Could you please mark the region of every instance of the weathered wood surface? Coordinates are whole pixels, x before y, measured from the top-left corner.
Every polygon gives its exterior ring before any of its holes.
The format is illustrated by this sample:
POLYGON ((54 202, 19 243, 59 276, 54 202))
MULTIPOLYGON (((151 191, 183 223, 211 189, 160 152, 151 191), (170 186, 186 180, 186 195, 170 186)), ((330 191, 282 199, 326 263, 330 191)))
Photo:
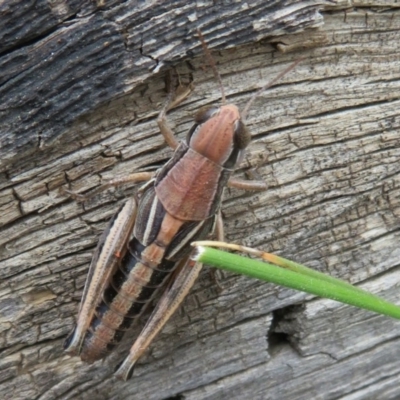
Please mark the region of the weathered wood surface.
POLYGON ((86 190, 113 176, 148 168, 165 161, 171 154, 158 133, 154 119, 165 98, 163 65, 174 64, 184 82, 193 79, 197 87, 193 95, 170 116, 181 139, 191 124, 191 114, 202 105, 218 102, 220 94, 209 69, 204 70, 204 59, 191 57, 201 53, 195 29, 200 26, 212 48, 218 47, 215 57, 230 101, 242 106, 253 92, 298 57, 305 57, 299 67, 256 101, 247 122, 255 139, 237 176, 255 167, 271 189, 258 195, 227 190, 223 207, 227 239, 273 251, 354 283, 398 303, 400 245, 400 140, 399 136, 400 74, 400 11, 394 2, 352 2, 331 2, 257 1, 220 5, 216 2, 103 2, 68 1, 56 2, 5 1, 1 3, 0 46, 1 117, 0 240, 0 390, 5 399, 164 399, 170 397, 190 399, 394 399, 400 397, 400 322, 242 277, 220 274, 221 294, 205 273, 179 314, 175 316, 137 368, 133 379, 125 384, 114 380, 111 374, 124 349, 90 366, 62 353, 62 343, 74 322, 90 257, 101 230, 121 202, 133 192, 133 188, 111 190, 79 205, 60 189, 86 190))

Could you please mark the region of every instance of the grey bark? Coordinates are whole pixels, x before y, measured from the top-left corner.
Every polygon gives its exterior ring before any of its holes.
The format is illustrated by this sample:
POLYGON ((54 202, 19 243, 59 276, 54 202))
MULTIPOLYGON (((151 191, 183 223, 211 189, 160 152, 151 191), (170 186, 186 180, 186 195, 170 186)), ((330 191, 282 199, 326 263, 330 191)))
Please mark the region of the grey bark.
POLYGON ((155 118, 165 99, 165 71, 172 65, 179 73, 182 83, 195 82, 195 92, 170 115, 178 137, 183 139, 191 124, 191 115, 201 106, 219 102, 221 94, 201 51, 195 29, 200 28, 213 52, 229 100, 242 108, 251 95, 296 59, 304 59, 293 71, 257 99, 246 121, 254 139, 236 176, 240 177, 253 170, 268 183, 268 191, 248 194, 235 189, 227 190, 222 207, 228 240, 273 252, 349 281, 396 303, 398 297, 400 246, 400 203, 399 72, 400 14, 395 2, 364 1, 138 2, 3 1, 0 6, 0 102, 0 211, 0 390, 5 399, 165 399, 170 397, 190 399, 394 399, 399 397, 400 323, 386 317, 227 273, 217 273, 221 291, 205 272, 183 305, 137 367, 133 379, 123 384, 111 376, 140 327, 107 360, 89 366, 63 353, 62 343, 74 324, 91 254, 102 229, 120 204, 135 190, 131 187, 111 190, 79 204, 62 190, 85 191, 112 177, 150 168, 166 161, 171 155, 156 127, 155 118))

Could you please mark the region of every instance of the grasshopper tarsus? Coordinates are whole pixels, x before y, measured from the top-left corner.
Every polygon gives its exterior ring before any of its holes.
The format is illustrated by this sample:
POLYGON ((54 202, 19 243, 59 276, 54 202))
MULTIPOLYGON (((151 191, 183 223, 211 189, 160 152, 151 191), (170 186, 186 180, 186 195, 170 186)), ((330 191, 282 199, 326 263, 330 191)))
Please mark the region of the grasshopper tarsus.
POLYGON ((172 78, 172 73, 170 69, 166 76, 166 83, 167 99, 165 104, 163 108, 160 112, 160 114, 164 112, 165 113, 170 110, 176 107, 183 102, 186 98, 190 96, 194 89, 194 84, 192 80, 187 84, 183 84, 180 79, 179 73, 176 70, 175 72, 177 76, 176 81, 172 78))
POLYGON ((82 202, 86 201, 88 197, 86 195, 80 194, 76 192, 69 190, 65 188, 61 188, 62 193, 67 195, 77 202, 82 202))

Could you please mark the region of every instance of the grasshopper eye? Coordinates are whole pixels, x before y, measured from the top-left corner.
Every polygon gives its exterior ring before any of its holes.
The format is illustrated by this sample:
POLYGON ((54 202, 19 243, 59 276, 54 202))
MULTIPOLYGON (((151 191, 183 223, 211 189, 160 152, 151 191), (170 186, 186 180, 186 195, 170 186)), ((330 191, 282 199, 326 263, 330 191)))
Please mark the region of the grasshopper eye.
POLYGON ((244 123, 240 120, 236 120, 234 127, 234 144, 237 149, 241 150, 247 147, 251 140, 251 136, 247 128, 244 123))
POLYGON ((190 144, 191 139, 194 133, 198 131, 199 127, 200 127, 199 124, 195 123, 188 132, 186 138, 186 142, 189 146, 190 144))
POLYGON ((233 146, 229 158, 225 161, 224 166, 226 168, 233 168, 239 164, 242 160, 245 154, 244 150, 247 146, 251 140, 251 136, 249 132, 244 124, 241 120, 237 120, 234 124, 234 129, 233 146))
POLYGON ((201 124, 203 123, 215 115, 220 112, 220 107, 214 106, 207 106, 200 108, 200 109, 195 115, 194 119, 196 123, 197 124, 201 124))

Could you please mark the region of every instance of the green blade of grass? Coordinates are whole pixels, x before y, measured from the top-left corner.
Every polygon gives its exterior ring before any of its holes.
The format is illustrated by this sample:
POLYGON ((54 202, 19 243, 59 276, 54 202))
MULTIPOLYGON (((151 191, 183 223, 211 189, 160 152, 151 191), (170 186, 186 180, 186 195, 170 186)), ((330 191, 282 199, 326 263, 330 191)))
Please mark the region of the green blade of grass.
POLYGON ((354 286, 347 282, 331 276, 320 272, 308 267, 290 260, 278 256, 274 254, 263 252, 262 255, 263 260, 271 262, 273 264, 300 274, 311 277, 350 289, 359 291, 363 293, 367 293, 359 288, 354 286))
MULTIPOLYGON (((300 267, 300 272, 286 269, 268 263, 229 253, 209 247, 198 246, 197 251, 193 259, 202 263, 226 270, 298 290, 319 296, 331 299, 392 317, 396 319, 400 319, 400 307, 395 305, 365 291, 354 287, 346 282, 333 278, 325 276, 321 279, 319 271, 316 275, 309 273, 309 268, 302 266, 307 270, 305 274, 300 267)), ((292 261, 284 260, 290 263, 292 261)))

